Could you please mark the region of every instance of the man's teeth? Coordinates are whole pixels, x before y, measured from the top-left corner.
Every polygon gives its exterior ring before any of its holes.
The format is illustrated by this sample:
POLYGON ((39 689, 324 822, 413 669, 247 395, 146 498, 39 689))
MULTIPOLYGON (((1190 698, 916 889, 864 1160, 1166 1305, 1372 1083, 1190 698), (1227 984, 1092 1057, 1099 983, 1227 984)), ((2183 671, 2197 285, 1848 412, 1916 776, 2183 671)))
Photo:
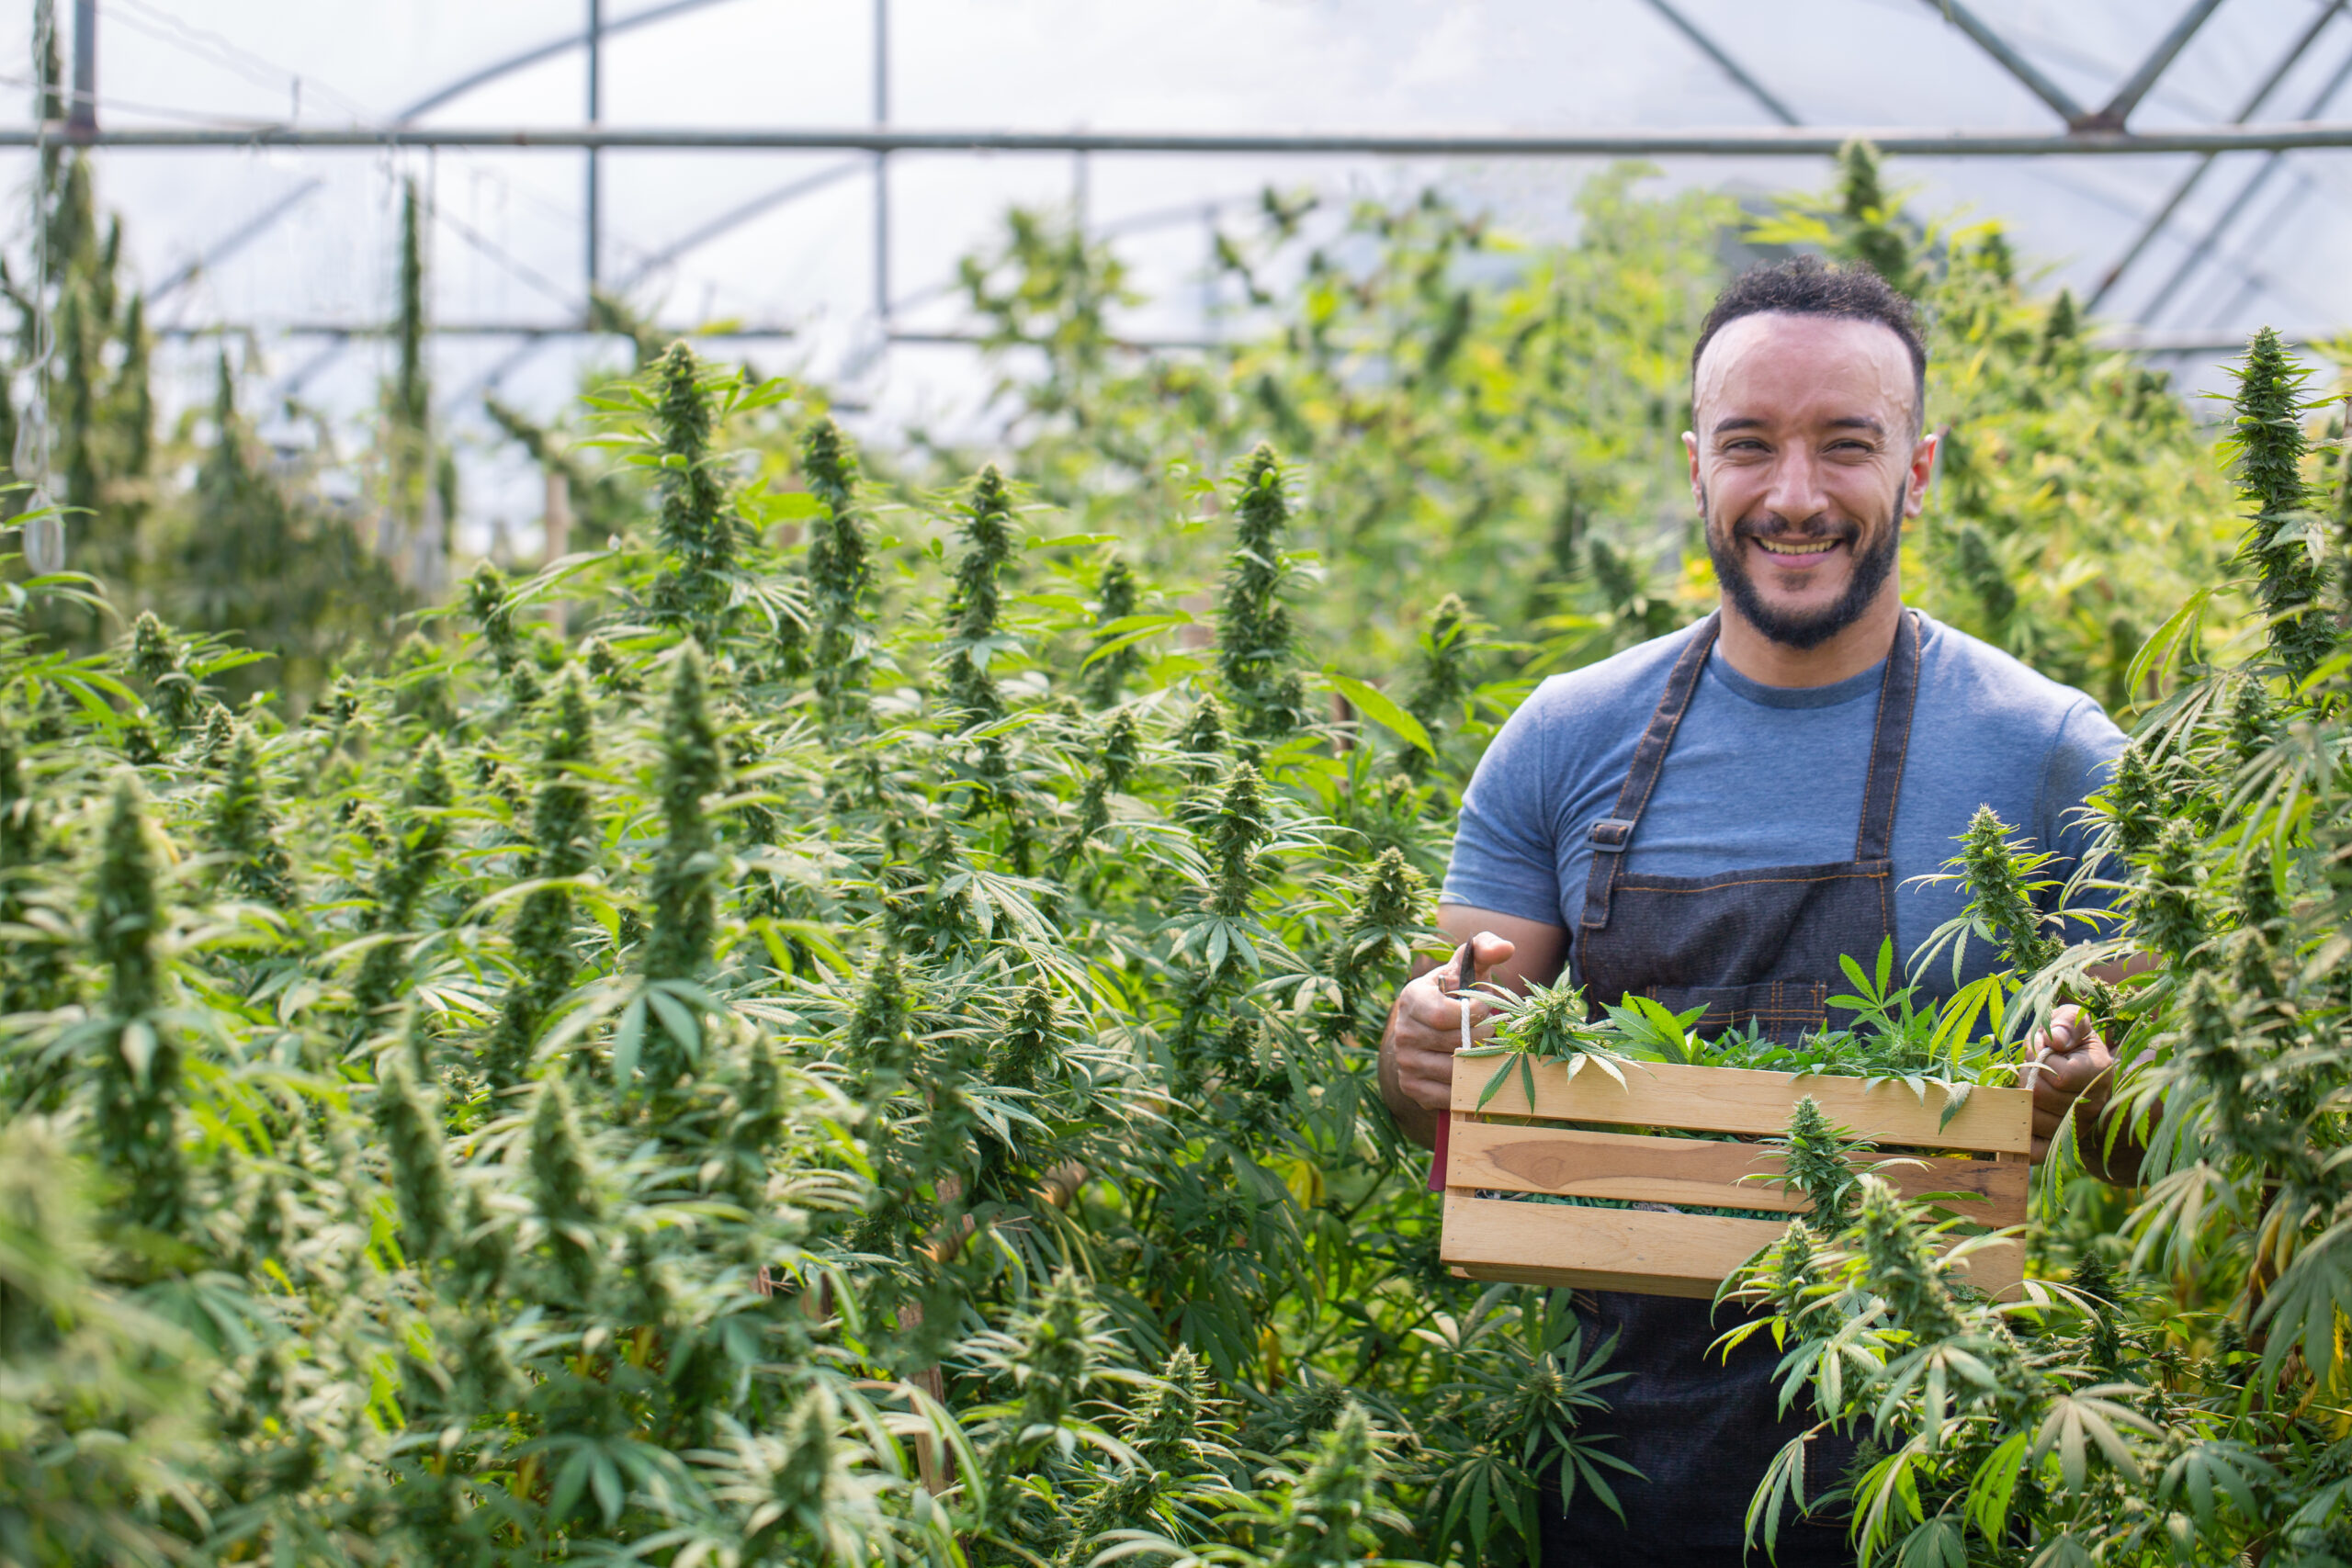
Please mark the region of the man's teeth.
POLYGON ((1755 540, 1766 552, 1782 555, 1808 555, 1825 552, 1834 547, 1838 541, 1834 539, 1777 540, 1758 537, 1755 540))

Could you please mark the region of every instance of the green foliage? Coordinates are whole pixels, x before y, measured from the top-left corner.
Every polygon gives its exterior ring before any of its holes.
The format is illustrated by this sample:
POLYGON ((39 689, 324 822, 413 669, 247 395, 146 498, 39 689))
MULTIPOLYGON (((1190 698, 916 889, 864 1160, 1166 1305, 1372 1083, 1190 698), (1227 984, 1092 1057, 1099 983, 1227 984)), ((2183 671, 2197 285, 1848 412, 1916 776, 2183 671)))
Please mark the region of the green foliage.
POLYGON ((736 560, 737 521, 728 513, 725 488, 709 451, 715 409, 707 389, 697 382, 708 374, 684 343, 676 343, 664 352, 652 369, 659 387, 654 411, 660 495, 655 536, 669 558, 652 592, 655 615, 710 637, 726 605, 726 577, 736 560))
POLYGON ((184 1072, 177 1028, 162 1012, 159 942, 161 919, 154 859, 142 794, 134 777, 119 778, 112 792, 94 885, 89 938, 94 958, 106 975, 104 1010, 93 1033, 94 1141, 100 1166, 119 1184, 121 1213, 130 1223, 167 1234, 182 1218, 187 1194, 179 1117, 184 1072))
POLYGON ((260 742, 250 726, 236 726, 207 822, 209 847, 223 859, 219 876, 229 892, 288 910, 297 899, 291 861, 279 840, 280 821, 269 796, 260 742))
POLYGON ((1963 834, 1956 864, 1969 894, 1966 919, 1979 933, 1997 940, 2003 964, 2023 975, 2039 972, 2056 958, 2064 944, 2046 929, 2048 923, 2034 897, 2051 886, 2047 880, 2035 881, 2032 874, 2053 857, 2013 841, 2011 831, 1988 807, 1979 807, 1963 834))
POLYGON ((368 927, 381 937, 368 949, 354 985, 354 997, 364 1020, 391 1002, 408 964, 407 941, 428 886, 445 865, 451 830, 446 814, 454 798, 445 754, 437 738, 426 737, 401 800, 402 814, 394 820, 389 851, 379 862, 368 889, 372 905, 368 927))
POLYGON ((539 754, 540 784, 533 801, 528 831, 531 854, 529 868, 538 885, 526 894, 514 921, 514 941, 517 966, 482 1054, 482 1066, 493 1089, 508 1089, 526 1075, 537 1031, 571 987, 578 962, 573 948, 576 906, 570 882, 588 871, 595 860, 594 799, 578 771, 592 759, 594 716, 586 685, 576 665, 567 670, 557 689, 552 720, 539 754))
MULTIPOLYGON (((1297 1563, 1488 1549, 1529 1556, 1536 1471, 1564 1437, 1578 1485, 1600 1474, 1605 1357, 1556 1308, 1492 1295, 1467 1346, 1439 1348, 1477 1293, 1431 1269, 1436 1217, 1419 1164, 1377 1104, 1372 1042, 1428 919, 1428 883, 1403 843, 1374 845, 1330 814, 1366 791, 1420 844, 1442 807, 1361 747, 1342 757, 1265 716, 1303 689, 1296 637, 1234 685, 1261 734, 1222 717, 1223 671, 1141 661, 1099 688, 1098 558, 1021 538, 1009 480, 985 473, 936 509, 949 572, 885 598, 845 438, 819 425, 803 480, 829 512, 797 557, 749 529, 691 593, 691 540, 658 530, 525 581, 482 571, 380 671, 354 670, 297 726, 259 703, 229 716, 212 693, 218 647, 153 620, 73 677, 86 702, 41 697, 67 666, 1 624, 0 846, 11 910, 0 1086, 16 1126, 54 1128, 42 1168, 99 1193, 106 1244, 39 1288, 90 1325, 133 1298, 173 1325, 141 1337, 88 1334, 87 1403, 10 1419, 116 1431, 99 1461, 55 1437, 8 1455, 1 1506, 68 1541, 74 1477, 123 1518, 121 1560, 499 1562, 700 1551, 738 1560, 1086 1563, 1114 1547, 1297 1563), (902 689, 785 668, 767 608, 794 604, 902 689), (581 640, 550 653, 532 623, 559 583, 581 640), (979 679, 1000 717, 971 724, 979 679)), ((664 463, 680 429, 707 431, 707 472, 736 474, 723 444, 780 396, 667 353, 603 400, 624 452, 664 463)), ((49 1349, 10 1339, 0 1400, 62 1386, 49 1349)), ((1277 577, 1237 590, 1238 649, 1281 607, 1277 577)), ((758 514, 770 500, 725 479, 716 516, 758 514)))
POLYGON ((1303 682, 1291 666, 1295 634, 1283 594, 1295 568, 1283 550, 1291 513, 1287 479, 1272 447, 1261 445, 1235 477, 1236 544, 1227 562, 1220 607, 1217 667, 1241 734, 1253 739, 1286 736, 1306 721, 1303 682))
POLYGON ((2224 448, 2232 457, 2247 525, 2239 557, 2256 574, 2257 602, 2268 621, 2271 651, 2291 680, 2301 681, 2330 651, 2336 638, 2320 611, 2322 575, 2314 551, 2305 539, 2306 525, 2319 522, 2304 470, 2310 451, 2302 422, 2317 404, 2304 394, 2311 371, 2294 362, 2274 332, 2266 327, 2254 337, 2243 364, 2233 371, 2240 384, 2233 404, 2233 430, 2224 448))
POLYGON ((714 856, 704 800, 721 785, 722 757, 707 706, 703 660, 697 646, 688 642, 676 658, 661 742, 662 767, 659 796, 664 834, 649 888, 652 912, 644 961, 645 974, 657 980, 692 977, 708 959, 715 920, 714 856))
POLYGON ((1915 238, 1905 231, 1898 199, 1885 188, 1880 157, 1871 143, 1860 140, 1848 143, 1838 157, 1838 186, 1843 228, 1840 249, 1848 258, 1870 268, 1899 291, 1917 298, 1925 281, 1914 254, 1915 238))
POLYGON ((1001 661, 1012 650, 998 635, 1002 607, 1000 578, 1012 554, 1011 498, 1001 474, 990 465, 974 479, 969 499, 958 504, 960 542, 963 546, 945 609, 948 638, 944 674, 947 694, 972 723, 988 723, 1004 716, 1003 700, 989 671, 992 661, 1001 661))
POLYGON ((1853 1164, 1853 1156, 1869 1151, 1871 1145, 1829 1120, 1811 1095, 1799 1099, 1785 1134, 1767 1143, 1781 1152, 1783 1166, 1782 1187, 1803 1193, 1810 1204, 1808 1224, 1823 1235, 1838 1235, 1853 1222, 1862 1178, 1853 1164))
POLYGON ((1141 600, 1136 577, 1123 558, 1114 555, 1104 563, 1097 588, 1094 645, 1089 655, 1092 667, 1085 692, 1089 700, 1100 706, 1116 703, 1146 661, 1133 642, 1134 629, 1126 625, 1137 615, 1141 600))
POLYGON ((184 1560, 187 1520, 171 1501, 182 1493, 199 1449, 200 1382, 195 1374, 200 1349, 187 1333, 129 1293, 92 1277, 98 1229, 85 1168, 73 1157, 62 1131, 46 1117, 17 1117, 0 1129, 0 1540, 13 1563, 140 1568, 184 1560))
POLYGON ((1984 987, 1973 983, 1939 1008, 1915 1005, 1916 987, 1892 987, 1893 939, 1883 941, 1873 974, 1849 956, 1840 959, 1853 992, 1826 998, 1827 1008, 1848 1021, 1808 1032, 1794 1045, 1779 1043, 1752 1024, 1702 1035, 1694 1032, 1705 1008, 1676 1014, 1650 997, 1629 995, 1594 1010, 1581 987, 1564 981, 1552 987, 1532 983, 1521 995, 1483 988, 1479 994, 1499 1021, 1491 1043, 1466 1046, 1461 1054, 1471 1060, 1499 1059, 1482 1089, 1481 1104, 1490 1101, 1517 1077, 1532 1100, 1538 1066, 1563 1065, 1569 1078, 1590 1066, 1623 1082, 1626 1067, 1654 1062, 1898 1081, 1924 1098, 1930 1083, 1942 1086, 1946 1105, 1959 1104, 1970 1085, 2010 1081, 2020 1068, 2013 1044, 1977 1030, 1984 1007, 1984 987))
MULTIPOLYGON (((1345 671, 1401 670, 1444 594, 1460 594, 1475 618, 1539 641, 1544 662, 1575 664, 1676 626, 1708 592, 1679 473, 1688 345, 1721 278, 1722 231, 1735 214, 1724 198, 1695 191, 1652 202, 1635 193, 1647 170, 1628 165, 1590 180, 1577 197, 1580 237, 1574 246, 1521 245, 1435 193, 1395 209, 1372 203, 1333 213, 1270 192, 1254 229, 1221 233, 1216 290, 1234 304, 1237 343, 1203 361, 1147 357, 1125 349, 1098 325, 1102 307, 1127 288, 1115 255, 1039 213, 1014 214, 1011 241, 967 270, 967 296, 1000 346, 1044 355, 1045 376, 1005 380, 1008 430, 1023 477, 1089 530, 1117 534, 1132 569, 1173 581, 1204 581, 1218 568, 1224 533, 1161 526, 1204 500, 1205 475, 1248 468, 1261 441, 1314 468, 1313 504, 1298 508, 1285 490, 1287 548, 1321 563, 1314 592, 1289 601, 1290 624, 1345 671), (1595 544, 1615 567, 1613 597, 1594 580, 1595 544)), ((1481 737, 1508 704, 1483 685, 1476 702, 1481 737)))
POLYGON ((835 721, 856 710, 865 671, 873 654, 868 603, 875 579, 871 544, 860 507, 858 462, 842 434, 829 418, 812 423, 804 438, 801 457, 808 487, 822 510, 812 523, 807 562, 809 598, 817 616, 817 636, 810 658, 816 686, 829 718, 835 721))
MULTIPOLYGON (((427 536, 428 496, 433 478, 432 394, 428 359, 427 289, 424 261, 425 226, 416 179, 403 180, 397 263, 394 374, 384 388, 383 445, 385 464, 383 503, 395 527, 385 541, 406 580, 429 590, 439 583, 450 541, 427 536)), ((453 520, 445 515, 441 525, 446 530, 453 520)))
POLYGON ((392 618, 412 604, 387 561, 373 551, 348 517, 334 514, 318 502, 308 471, 282 477, 257 448, 252 427, 237 407, 237 378, 225 353, 218 362, 210 444, 196 455, 194 489, 162 502, 153 520, 154 552, 169 568, 139 585, 175 624, 194 632, 234 637, 243 645, 275 656, 267 666, 231 673, 225 682, 234 701, 268 688, 306 694, 322 686, 334 661, 366 644, 388 640, 392 618))

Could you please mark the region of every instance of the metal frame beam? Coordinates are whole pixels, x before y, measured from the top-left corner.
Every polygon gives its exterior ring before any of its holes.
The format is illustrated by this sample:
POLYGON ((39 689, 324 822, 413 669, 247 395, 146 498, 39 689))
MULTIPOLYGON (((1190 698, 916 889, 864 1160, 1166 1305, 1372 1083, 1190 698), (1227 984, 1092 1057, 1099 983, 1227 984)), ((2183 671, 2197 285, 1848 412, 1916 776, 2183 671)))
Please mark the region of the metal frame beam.
MULTIPOLYGON (((155 336, 165 339, 196 340, 217 336, 252 335, 366 339, 393 335, 399 329, 392 323, 290 321, 283 322, 215 323, 155 328, 155 336)), ((619 328, 585 325, 578 321, 488 321, 434 322, 428 330, 431 335, 451 337, 627 337, 619 328)), ((713 326, 681 326, 657 329, 674 336, 710 338, 779 338, 795 336, 797 329, 786 324, 741 323, 719 329, 713 326)))
MULTIPOLYGON (((887 328, 891 313, 890 241, 890 209, 888 156, 888 149, 876 147, 873 163, 873 281, 875 315, 887 328)), ((878 132, 889 123, 889 23, 888 0, 872 0, 873 51, 873 123, 878 132)))
MULTIPOLYGON (((2208 152, 2176 186, 2115 263, 2109 266, 2088 299, 2087 308, 2096 311, 2109 295, 2211 168, 2218 154, 2208 152)), ((2231 123, 2243 125, 2257 112, 2346 4, 2346 0, 2328 0, 2239 108, 2231 123)))
POLYGON ((1650 6, 1781 124, 1792 127, 1802 125, 1803 120, 1668 0, 1646 0, 1650 6))
MULTIPOLYGON (((1885 154, 1919 157, 2122 155, 2352 147, 2352 122, 2305 121, 2176 128, 2143 132, 2098 130, 2049 134, 1970 128, 1936 130, 1899 127, 1600 130, 1556 133, 1235 133, 960 130, 621 128, 617 127, 139 129, 99 130, 88 144, 126 150, 283 149, 382 151, 403 148, 464 148, 481 150, 861 151, 870 152, 1057 152, 1334 155, 1411 157, 1830 156, 1856 139, 1869 141, 1885 154)), ((63 125, 0 127, 0 148, 31 149, 64 140, 63 125)))
POLYGON ((2070 127, 2085 125, 2091 118, 2075 100, 1959 0, 1924 0, 1929 7, 1940 13, 1948 23, 1958 28, 2031 93, 2060 116, 2070 127))
MULTIPOLYGON (((183 341, 249 336, 313 337, 355 341, 391 336, 399 330, 392 323, 299 322, 213 325, 157 328, 157 337, 183 341)), ((534 341, 570 338, 626 338, 621 331, 568 322, 484 321, 435 323, 431 329, 433 335, 480 338, 517 338, 534 341)), ((663 336, 707 341, 779 341, 798 338, 801 329, 786 323, 746 323, 656 327, 663 336)), ((890 343, 921 345, 978 345, 999 341, 988 333, 936 331, 893 331, 887 335, 890 343)), ((1230 345, 1212 339, 1171 337, 1138 338, 1109 338, 1113 346, 1140 352, 1162 350, 1209 350, 1230 345)))
POLYGON ((2108 129, 2121 130, 2132 111, 2222 0, 2193 0, 2180 19, 2112 96, 2086 123, 2108 129))
MULTIPOLYGON (((211 337, 262 336, 311 337, 356 341, 390 335, 397 328, 387 323, 311 322, 226 324, 157 329, 157 336, 167 339, 198 341, 211 337)), ((2098 333, 2092 341, 2100 351, 2164 354, 2243 351, 2244 341, 2222 338, 2209 328, 2160 330, 2120 328, 2098 333)), ((537 340, 626 336, 619 332, 564 322, 484 321, 436 323, 435 334, 481 338, 518 338, 537 340)), ((782 322, 669 326, 658 329, 666 335, 707 341, 790 340, 799 335, 799 329, 782 322)), ((895 331, 889 341, 912 344, 972 345, 995 340, 981 333, 946 331, 895 331)), ((1207 350, 1232 345, 1204 338, 1116 338, 1114 345, 1133 350, 1207 350)), ((2284 333, 2280 337, 2291 345, 2306 346, 2328 340, 2324 333, 2284 333)))
MULTIPOLYGON (((2154 332, 2125 331, 2098 334, 2092 339, 2094 347, 2102 352, 2120 352, 2148 355, 2243 354, 2248 344, 2245 339, 2224 338, 2210 329, 2154 332)), ((2280 340, 2289 346, 2306 350, 2331 339, 2326 333, 2280 333, 2280 340)))
POLYGON ((96 70, 97 37, 97 0, 75 0, 72 66, 73 92, 67 126, 75 141, 84 141, 97 130, 97 91, 96 70))
MULTIPOLYGON (((601 286, 602 192, 600 149, 590 147, 585 153, 582 240, 585 294, 592 301, 601 286)), ((602 17, 602 0, 586 0, 585 62, 585 118, 592 127, 601 121, 603 47, 606 32, 602 17)))

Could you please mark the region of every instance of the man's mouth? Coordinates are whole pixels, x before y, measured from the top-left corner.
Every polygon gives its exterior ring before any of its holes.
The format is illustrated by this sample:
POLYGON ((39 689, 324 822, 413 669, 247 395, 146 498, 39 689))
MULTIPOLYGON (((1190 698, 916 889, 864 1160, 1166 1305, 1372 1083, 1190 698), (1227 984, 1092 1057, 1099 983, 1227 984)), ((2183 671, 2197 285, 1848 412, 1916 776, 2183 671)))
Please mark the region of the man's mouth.
POLYGON ((1794 568, 1811 566, 1826 560, 1844 541, 1836 537, 1770 537, 1749 536, 1753 543, 1776 558, 1776 564, 1794 568))

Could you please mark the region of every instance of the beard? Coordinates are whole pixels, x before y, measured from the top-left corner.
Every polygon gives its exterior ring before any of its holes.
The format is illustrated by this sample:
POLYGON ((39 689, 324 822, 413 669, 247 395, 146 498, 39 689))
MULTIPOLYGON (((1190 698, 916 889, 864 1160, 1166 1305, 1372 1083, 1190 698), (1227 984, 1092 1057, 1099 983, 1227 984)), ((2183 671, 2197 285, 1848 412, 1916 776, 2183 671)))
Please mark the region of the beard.
MULTIPOLYGON (((1721 587, 1742 616, 1768 639, 1800 651, 1812 649, 1860 620, 1886 581, 1899 557, 1901 498, 1899 494, 1869 551, 1856 556, 1846 590, 1834 604, 1817 610, 1791 611, 1768 604, 1747 569, 1739 547, 1742 536, 1766 533, 1745 519, 1733 525, 1721 543, 1702 516, 1710 554, 1721 587)), ((1850 549, 1861 530, 1825 529, 1819 536, 1835 537, 1842 532, 1850 549)), ((1775 529, 1771 533, 1813 536, 1795 529, 1775 529)))

